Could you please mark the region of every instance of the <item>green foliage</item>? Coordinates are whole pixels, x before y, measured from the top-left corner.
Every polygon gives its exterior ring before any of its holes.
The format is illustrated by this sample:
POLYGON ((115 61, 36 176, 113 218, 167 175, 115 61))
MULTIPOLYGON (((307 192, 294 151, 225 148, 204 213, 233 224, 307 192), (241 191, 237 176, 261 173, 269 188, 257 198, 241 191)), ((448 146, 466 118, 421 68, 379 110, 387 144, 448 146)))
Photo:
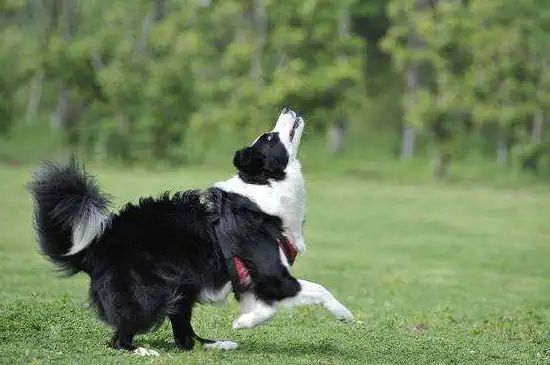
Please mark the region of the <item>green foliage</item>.
MULTIPOLYGON (((53 88, 53 94, 42 93, 39 108, 41 113, 53 113, 60 122, 72 145, 99 159, 117 157, 129 162, 163 161, 179 164, 198 157, 222 134, 250 137, 274 118, 281 105, 292 105, 310 118, 313 130, 323 131, 336 117, 362 100, 357 97, 362 89, 362 40, 351 33, 339 37, 340 12, 355 5, 355 1, 336 3, 329 1, 289 1, 282 3, 266 0, 229 0, 208 2, 164 0, 140 1, 115 0, 107 6, 101 2, 73 2, 69 0, 38 0, 33 4, 23 1, 6 3, 16 21, 4 31, 11 43, 0 42, 0 56, 9 56, 11 61, 20 61, 17 71, 23 75, 14 87, 31 91, 28 85, 40 74, 44 75, 44 87, 53 88), (10 44, 29 44, 18 54, 11 53, 10 44)), ((27 100, 21 98, 20 114, 12 116, 0 108, 6 116, 3 120, 21 119, 27 100)), ((1 97, 0 106, 14 104, 1 97)))
POLYGON ((518 1, 500 0, 491 1, 477 0, 466 1, 446 0, 437 1, 429 6, 420 6, 421 1, 393 0, 388 6, 388 14, 394 22, 382 44, 383 49, 390 53, 397 69, 403 73, 415 64, 421 64, 429 75, 429 80, 420 91, 409 90, 404 93, 405 121, 420 130, 426 129, 434 132, 434 141, 441 150, 454 150, 451 146, 460 144, 456 140, 464 137, 464 131, 470 132, 472 122, 477 129, 486 124, 496 124, 514 136, 514 151, 529 151, 541 149, 541 131, 535 131, 534 126, 537 113, 547 114, 550 110, 548 102, 550 91, 548 80, 550 75, 550 32, 548 20, 550 13, 550 3, 533 0, 518 1), (412 48, 408 42, 415 35, 421 44, 412 48), (525 137, 525 129, 532 129, 531 137, 525 137))
POLYGON ((128 163, 178 165, 205 160, 211 151, 232 140, 249 140, 271 123, 282 106, 292 106, 308 118, 308 135, 325 139, 327 127, 344 120, 384 132, 393 131, 391 146, 400 144, 402 126, 415 128, 417 140, 414 153, 419 158, 426 149, 434 150, 442 172, 476 140, 476 152, 506 150, 506 164, 539 172, 544 168, 549 150, 546 128, 550 105, 550 3, 544 0, 390 0, 304 0, 140 0, 86 1, 58 0, 4 0, 0 2, 0 134, 7 140, 22 127, 40 124, 67 147, 78 150, 99 161, 121 160, 128 163))

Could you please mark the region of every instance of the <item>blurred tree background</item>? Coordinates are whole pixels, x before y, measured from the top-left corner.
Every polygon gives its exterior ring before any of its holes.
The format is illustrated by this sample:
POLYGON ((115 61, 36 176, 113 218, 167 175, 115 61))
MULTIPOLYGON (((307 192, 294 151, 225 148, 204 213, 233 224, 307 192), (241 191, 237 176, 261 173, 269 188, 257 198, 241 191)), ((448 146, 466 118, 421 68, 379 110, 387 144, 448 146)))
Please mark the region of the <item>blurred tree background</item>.
POLYGON ((306 139, 311 159, 330 159, 357 173, 366 162, 376 160, 387 169, 402 166, 427 166, 425 173, 440 178, 448 177, 453 165, 482 163, 486 174, 491 168, 524 173, 541 178, 550 176, 549 137, 545 131, 550 110, 550 2, 543 0, 109 0, 0 0, 0 160, 29 162, 75 149, 97 163, 114 163, 175 166, 207 162, 215 154, 227 160, 228 153, 272 124, 282 105, 298 109, 309 121, 306 139))

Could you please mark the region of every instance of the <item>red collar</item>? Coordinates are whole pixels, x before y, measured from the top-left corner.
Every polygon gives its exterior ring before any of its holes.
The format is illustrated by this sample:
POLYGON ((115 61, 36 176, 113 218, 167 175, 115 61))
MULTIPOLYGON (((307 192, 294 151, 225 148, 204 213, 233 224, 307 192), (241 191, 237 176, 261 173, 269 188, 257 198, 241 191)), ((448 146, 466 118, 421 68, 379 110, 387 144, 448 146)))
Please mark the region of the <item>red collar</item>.
MULTIPOLYGON (((252 284, 252 280, 248 269, 242 260, 238 256, 233 256, 233 264, 236 270, 238 278, 238 282, 243 290, 247 290, 250 286, 252 284)), ((290 266, 294 264, 296 258, 299 252, 288 236, 283 235, 281 239, 276 241, 277 243, 284 253, 290 266)))
POLYGON ((292 266, 293 265, 298 254, 298 251, 292 241, 290 237, 283 235, 281 240, 276 240, 278 244, 285 254, 285 255, 290 266, 292 266))

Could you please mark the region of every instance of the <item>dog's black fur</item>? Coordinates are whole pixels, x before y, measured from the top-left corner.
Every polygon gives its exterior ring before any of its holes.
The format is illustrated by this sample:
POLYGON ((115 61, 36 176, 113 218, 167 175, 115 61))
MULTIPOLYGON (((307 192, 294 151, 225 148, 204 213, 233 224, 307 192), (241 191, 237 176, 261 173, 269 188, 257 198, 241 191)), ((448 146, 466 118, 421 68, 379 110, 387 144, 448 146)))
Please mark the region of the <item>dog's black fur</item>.
MULTIPOLYGON (((152 330, 168 316, 171 323, 176 345, 185 350, 192 349, 196 340, 202 343, 213 343, 196 335, 191 325, 193 306, 200 301, 200 294, 202 289, 219 290, 232 280, 221 245, 243 260, 249 269, 253 284, 252 289, 259 299, 269 303, 296 295, 301 286, 283 265, 279 257, 277 241, 282 235, 281 219, 267 214, 247 198, 215 188, 164 194, 156 198, 141 198, 137 204, 127 204, 117 213, 108 214, 109 198, 74 158, 63 167, 48 162, 37 172, 29 187, 35 201, 35 225, 41 252, 70 276, 82 271, 90 276, 90 298, 101 318, 115 329, 111 344, 115 349, 134 350, 133 338, 137 334, 152 330), (67 255, 72 245, 72 233, 76 225, 89 219, 92 214, 104 215, 104 227, 85 249, 73 255, 67 255)), ((270 179, 282 179, 289 158, 276 133, 272 136, 264 135, 252 146, 235 153, 234 163, 242 177, 249 183, 264 184, 270 179)))

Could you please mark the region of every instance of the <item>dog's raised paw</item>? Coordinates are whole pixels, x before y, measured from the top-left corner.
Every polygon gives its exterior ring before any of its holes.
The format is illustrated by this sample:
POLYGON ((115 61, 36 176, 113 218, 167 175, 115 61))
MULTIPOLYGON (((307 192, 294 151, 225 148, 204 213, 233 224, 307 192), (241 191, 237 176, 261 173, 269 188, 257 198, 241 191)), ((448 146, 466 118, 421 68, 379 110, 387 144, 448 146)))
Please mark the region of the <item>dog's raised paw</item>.
POLYGON ((222 350, 227 351, 234 350, 238 348, 238 344, 232 341, 217 341, 215 342, 206 344, 202 347, 207 350, 222 350))
POLYGON ((325 304, 325 307, 339 320, 345 322, 350 322, 354 320, 354 317, 352 313, 343 305, 339 302, 335 300, 325 304))
POLYGON ((272 318, 276 311, 273 307, 265 306, 258 308, 258 305, 255 310, 249 313, 243 314, 233 321, 232 326, 233 329, 237 329, 252 328, 262 324, 266 322, 272 318))
POLYGON ((141 347, 138 347, 138 348, 134 350, 134 353, 139 356, 160 356, 160 354, 156 351, 154 350, 141 347))
POLYGON ((341 311, 337 316, 337 318, 341 321, 346 322, 350 322, 354 321, 354 317, 352 313, 346 308, 344 306, 344 310, 341 311))
POLYGON ((335 315, 337 319, 343 322, 352 322, 354 319, 354 317, 352 313, 346 308, 342 306, 340 309, 335 315))
POLYGON ((341 322, 350 323, 354 321, 354 316, 352 315, 348 315, 350 316, 340 317, 337 319, 341 321, 341 322))
POLYGON ((251 328, 253 327, 252 322, 250 316, 243 315, 236 319, 232 322, 232 329, 240 329, 251 328))

